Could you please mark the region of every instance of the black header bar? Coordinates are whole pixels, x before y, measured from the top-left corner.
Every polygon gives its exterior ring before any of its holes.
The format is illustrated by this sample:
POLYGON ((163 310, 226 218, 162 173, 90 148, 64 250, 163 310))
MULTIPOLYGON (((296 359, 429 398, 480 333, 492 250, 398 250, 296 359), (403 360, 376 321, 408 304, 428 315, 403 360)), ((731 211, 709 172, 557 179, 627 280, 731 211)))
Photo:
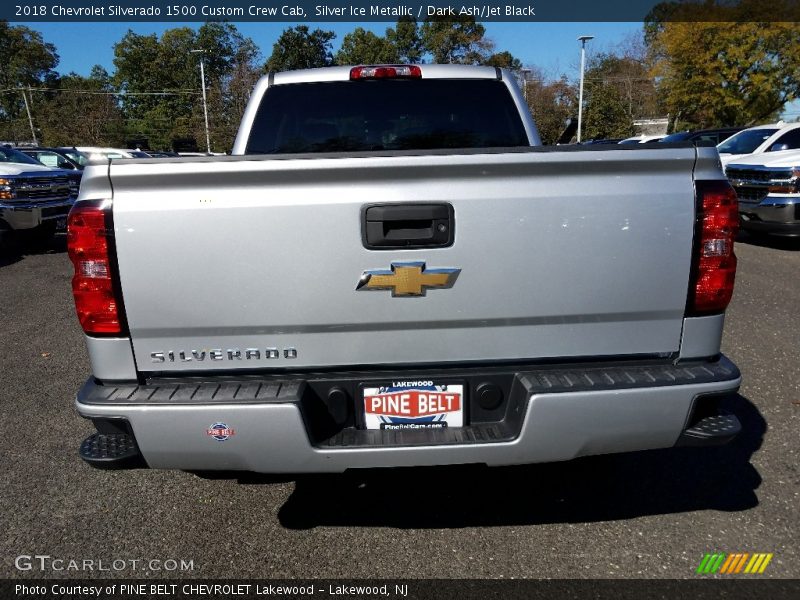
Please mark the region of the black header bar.
POLYGON ((492 0, 457 1, 447 0, 117 0, 11 0, 0 3, 0 19, 15 22, 202 22, 218 20, 237 22, 392 22, 403 16, 420 21, 430 18, 449 20, 472 16, 479 22, 644 22, 651 13, 666 21, 757 21, 761 22, 800 21, 800 0, 685 0, 672 1, 640 0, 492 0))
POLYGON ((591 580, 426 580, 422 579, 324 580, 249 580, 89 579, 80 580, 60 579, 36 579, 0 580, 0 597, 5 599, 116 600, 190 600, 232 599, 239 600, 299 599, 355 600, 360 599, 429 600, 550 600, 556 598, 566 600, 672 600, 682 598, 697 600, 787 600, 797 598, 800 593, 800 580, 756 579, 751 576, 735 576, 728 579, 701 578, 689 580, 591 580))

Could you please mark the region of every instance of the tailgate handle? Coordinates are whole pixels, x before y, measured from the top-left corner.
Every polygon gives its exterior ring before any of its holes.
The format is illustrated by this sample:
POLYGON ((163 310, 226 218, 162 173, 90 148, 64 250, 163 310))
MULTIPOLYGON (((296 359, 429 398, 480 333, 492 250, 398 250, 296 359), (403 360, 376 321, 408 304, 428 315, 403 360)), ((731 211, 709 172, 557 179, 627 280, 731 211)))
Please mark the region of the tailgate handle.
POLYGON ((441 203, 418 203, 413 204, 369 205, 362 210, 362 240, 365 248, 378 250, 385 249, 445 247, 452 245, 454 238, 454 212, 451 204, 441 203))

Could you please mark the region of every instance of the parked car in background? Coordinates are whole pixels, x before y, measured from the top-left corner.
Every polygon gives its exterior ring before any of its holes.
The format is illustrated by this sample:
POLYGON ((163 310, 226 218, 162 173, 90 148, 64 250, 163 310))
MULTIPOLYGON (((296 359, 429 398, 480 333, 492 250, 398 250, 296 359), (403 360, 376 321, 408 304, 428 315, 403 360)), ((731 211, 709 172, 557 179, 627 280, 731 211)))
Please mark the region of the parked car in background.
POLYGON ((647 143, 654 143, 659 141, 666 136, 660 135, 638 135, 640 136, 635 136, 624 139, 618 142, 620 144, 647 143))
POLYGON ((149 157, 156 158, 168 158, 181 157, 178 153, 170 151, 151 151, 149 150, 145 152, 149 157))
POLYGON ((13 232, 22 232, 39 241, 45 241, 54 235, 59 225, 63 226, 67 215, 78 194, 80 182, 80 171, 66 171, 45 166, 25 154, 7 146, 0 146, 0 244, 13 232))
POLYGON ((727 165, 726 174, 737 193, 741 228, 754 235, 765 234, 790 237, 800 237, 800 149, 747 156, 727 165))
POLYGON ((594 139, 586 140, 579 143, 586 145, 595 145, 618 144, 623 140, 620 138, 612 138, 610 139, 594 139))
POLYGON ((660 140, 660 142, 668 143, 673 142, 696 142, 700 141, 707 142, 713 142, 714 146, 718 144, 744 129, 741 127, 730 127, 726 128, 720 128, 678 132, 668 135, 660 140))
POLYGON ((83 170, 84 166, 67 156, 62 150, 54 148, 32 147, 19 147, 18 150, 48 167, 69 170, 83 170))
MULTIPOLYGON (((74 148, 78 151, 87 156, 89 161, 126 158, 132 158, 137 157, 133 153, 138 151, 127 149, 123 149, 107 147, 90 147, 82 146, 74 148)), ((144 156, 138 156, 138 158, 147 157, 146 153, 144 156)))
POLYGON ((746 129, 732 136, 717 146, 723 165, 735 162, 747 155, 789 150, 800 149, 800 123, 788 123, 779 122, 774 124, 763 125, 746 129))
POLYGON ((90 159, 88 155, 78 150, 74 147, 59 147, 54 149, 55 150, 67 156, 71 160, 76 163, 84 167, 88 164, 90 159))

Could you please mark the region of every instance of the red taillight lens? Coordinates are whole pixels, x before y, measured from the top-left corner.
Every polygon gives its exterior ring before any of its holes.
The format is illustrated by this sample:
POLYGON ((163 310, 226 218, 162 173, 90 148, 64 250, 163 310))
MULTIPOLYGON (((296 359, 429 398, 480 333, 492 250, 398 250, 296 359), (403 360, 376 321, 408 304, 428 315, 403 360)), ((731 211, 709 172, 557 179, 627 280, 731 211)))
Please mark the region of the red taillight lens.
POLYGON ((72 286, 77 313, 81 325, 87 334, 120 334, 122 330, 118 301, 113 279, 113 266, 109 254, 109 243, 107 225, 107 212, 111 209, 108 204, 79 204, 74 205, 68 216, 68 230, 67 239, 68 253, 74 267, 72 286))
POLYGON ((693 255, 693 278, 689 305, 690 313, 696 315, 724 311, 732 298, 737 263, 734 251, 734 241, 739 227, 738 205, 735 191, 727 181, 721 180, 696 182, 697 208, 697 222, 693 255))
POLYGON ((376 66, 363 66, 353 67, 350 72, 350 80, 376 79, 397 78, 422 78, 421 67, 414 65, 378 65, 376 66))

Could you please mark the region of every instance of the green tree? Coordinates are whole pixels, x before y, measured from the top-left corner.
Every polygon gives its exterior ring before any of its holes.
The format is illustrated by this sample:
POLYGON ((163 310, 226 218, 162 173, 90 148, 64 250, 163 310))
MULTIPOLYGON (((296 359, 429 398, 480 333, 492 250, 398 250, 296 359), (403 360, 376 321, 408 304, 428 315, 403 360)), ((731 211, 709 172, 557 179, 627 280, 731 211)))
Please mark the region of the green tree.
POLYGON ((630 118, 624 101, 618 90, 613 84, 598 79, 585 84, 584 92, 586 101, 584 112, 583 129, 583 139, 621 138, 633 135, 633 124, 630 118))
POLYGON ((238 78, 251 82, 258 50, 253 41, 242 36, 233 24, 211 22, 203 25, 196 31, 186 27, 166 30, 159 39, 156 35, 140 35, 130 31, 114 46, 116 71, 113 80, 121 92, 121 103, 126 119, 126 130, 129 137, 146 137, 153 148, 170 147, 175 138, 205 139, 199 64, 204 61, 207 92, 209 100, 209 126, 212 139, 226 149, 230 147, 233 135, 231 123, 232 113, 228 109, 231 101, 238 107, 241 103, 241 91, 237 89, 234 95, 231 85, 238 78))
MULTIPOLYGON (((208 50, 203 54, 208 85, 207 95, 210 135, 213 150, 220 151, 230 151, 249 97, 262 72, 260 64, 262 60, 258 46, 251 38, 242 36, 234 25, 227 23, 207 23, 197 31, 197 47, 208 50)), ((199 108, 196 102, 192 122, 193 137, 198 140, 204 139, 204 123, 200 116, 199 108)), ((199 76, 195 65, 195 80, 199 82, 199 76)))
MULTIPOLYGON (((655 82, 649 71, 644 56, 638 56, 626 51, 626 54, 602 53, 590 58, 585 80, 590 84, 597 83, 613 87, 626 112, 628 121, 640 118, 654 117, 660 113, 655 82)), ((596 92, 601 93, 603 88, 594 86, 596 92)))
POLYGON ((216 115, 217 127, 212 130, 212 141, 215 148, 227 151, 231 148, 239 127, 245 109, 255 85, 262 73, 261 64, 262 60, 258 48, 252 40, 245 38, 243 42, 237 47, 233 63, 220 88, 225 93, 209 97, 209 110, 216 115), (219 107, 216 102, 220 103, 219 107))
POLYGON ((518 71, 522 69, 522 64, 520 60, 507 51, 503 51, 491 55, 484 60, 483 64, 497 67, 510 69, 514 71, 518 71))
POLYGON ((245 62, 251 62, 259 56, 259 48, 251 38, 243 36, 232 23, 208 22, 203 25, 197 30, 194 43, 196 48, 206 50, 204 56, 206 76, 215 82, 231 74, 237 66, 245 62))
POLYGON ((422 25, 420 35, 425 52, 429 54, 435 63, 482 64, 491 52, 493 44, 484 38, 485 28, 482 24, 476 22, 473 16, 464 15, 450 20, 443 20, 434 18, 426 20, 422 25))
POLYGON ((652 73, 658 82, 658 89, 666 111, 670 113, 674 125, 678 121, 695 127, 750 125, 772 118, 783 109, 786 103, 800 97, 800 22, 766 22, 791 7, 786 2, 760 3, 753 0, 742 0, 727 6, 711 2, 696 6, 673 3, 659 6, 651 13, 645 28, 652 73), (763 23, 756 21, 761 13, 768 14, 763 23))
MULTIPOLYGON (((22 92, 17 90, 22 87, 39 87, 53 83, 57 76, 54 70, 59 60, 55 47, 50 43, 45 42, 39 33, 24 26, 12 26, 6 21, 0 20, 0 139, 30 139, 30 129, 27 120, 22 92)), ((34 104, 34 94, 28 94, 29 103, 34 104)))
POLYGON ((590 58, 585 74, 583 135, 584 139, 626 137, 633 134, 633 119, 656 116, 658 112, 655 86, 653 80, 643 59, 629 51, 622 55, 609 52, 601 53, 590 58))
MULTIPOLYGON (((191 102, 188 98, 181 107, 172 95, 188 93, 188 75, 190 71, 189 52, 191 45, 189 41, 179 54, 185 62, 176 73, 175 62, 178 56, 166 57, 157 34, 141 35, 129 30, 114 47, 114 63, 116 71, 112 80, 121 93, 121 104, 126 120, 127 134, 150 137, 150 146, 157 148, 168 146, 173 132, 173 122, 191 113, 191 102)), ((192 33, 184 27, 184 33, 192 33)), ((170 35, 174 42, 175 35, 170 35)))
POLYGON ((577 91, 574 85, 571 85, 565 77, 552 81, 547 81, 540 69, 532 68, 529 78, 524 83, 525 96, 543 144, 548 145, 555 144, 564 130, 568 119, 577 116, 577 91))
POLYGON ((330 66, 333 62, 332 47, 332 41, 335 37, 335 33, 331 31, 324 31, 318 28, 312 31, 305 25, 300 25, 283 31, 274 45, 272 53, 265 65, 266 71, 280 71, 330 66))
POLYGON ((396 23, 394 28, 387 28, 386 33, 386 39, 394 46, 397 56, 397 60, 402 63, 417 63, 421 62, 424 52, 420 31, 416 21, 410 17, 400 17, 396 23))
POLYGON ((377 64, 396 63, 400 61, 399 52, 393 43, 386 38, 377 35, 358 26, 354 31, 344 36, 341 47, 335 58, 337 64, 342 65, 377 64))
POLYGON ((59 78, 56 91, 50 92, 41 103, 41 110, 37 111, 37 123, 41 128, 43 136, 42 142, 48 145, 119 145, 123 143, 123 124, 122 112, 117 101, 108 73, 97 64, 88 78, 72 73, 59 78))

